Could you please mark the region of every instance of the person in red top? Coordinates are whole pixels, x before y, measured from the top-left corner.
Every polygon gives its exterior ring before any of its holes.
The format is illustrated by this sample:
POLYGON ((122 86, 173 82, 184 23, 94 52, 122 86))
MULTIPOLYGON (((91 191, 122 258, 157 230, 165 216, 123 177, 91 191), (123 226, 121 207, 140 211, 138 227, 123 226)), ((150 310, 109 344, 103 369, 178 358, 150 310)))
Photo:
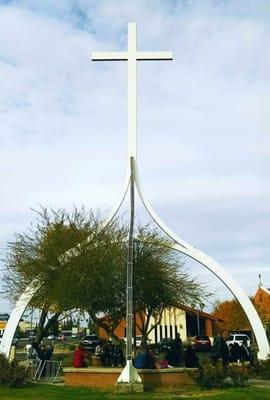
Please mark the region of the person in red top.
POLYGON ((73 358, 73 367, 76 368, 83 368, 87 367, 86 359, 88 355, 87 351, 83 348, 83 344, 81 342, 76 350, 75 350, 73 358))

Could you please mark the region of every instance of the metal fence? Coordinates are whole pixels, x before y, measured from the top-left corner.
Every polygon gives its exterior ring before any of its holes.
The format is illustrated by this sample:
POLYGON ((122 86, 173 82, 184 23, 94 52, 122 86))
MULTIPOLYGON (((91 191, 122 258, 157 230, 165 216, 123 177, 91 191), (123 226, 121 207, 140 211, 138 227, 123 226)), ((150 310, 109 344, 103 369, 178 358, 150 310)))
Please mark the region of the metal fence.
POLYGON ((43 381, 54 382, 59 381, 62 374, 62 360, 38 360, 40 361, 32 360, 28 360, 26 365, 26 369, 28 372, 28 376, 34 380, 37 381, 43 381))

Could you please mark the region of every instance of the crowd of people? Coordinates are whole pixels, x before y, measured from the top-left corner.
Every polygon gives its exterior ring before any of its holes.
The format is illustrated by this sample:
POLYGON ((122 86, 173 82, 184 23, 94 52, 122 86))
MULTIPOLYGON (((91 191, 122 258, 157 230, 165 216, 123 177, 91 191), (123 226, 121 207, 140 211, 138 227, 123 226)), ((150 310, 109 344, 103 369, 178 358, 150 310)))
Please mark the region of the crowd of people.
POLYGON ((252 355, 245 339, 240 346, 237 342, 230 344, 228 347, 225 340, 222 336, 218 335, 214 339, 213 345, 211 349, 210 358, 214 364, 219 360, 222 360, 224 365, 226 365, 230 362, 243 362, 247 361, 252 362, 252 355))
POLYGON ((101 362, 103 366, 120 367, 124 366, 125 362, 125 358, 123 352, 123 351, 120 345, 112 343, 113 342, 109 341, 108 342, 97 346, 95 350, 95 356, 100 357, 101 362))
MULTIPOLYGON (((145 369, 166 368, 178 366, 184 362, 187 368, 192 368, 198 366, 198 358, 193 347, 189 345, 183 355, 183 347, 181 338, 178 333, 171 346, 166 347, 164 346, 160 348, 157 354, 144 343, 142 343, 134 358, 134 367, 141 369, 145 369)), ((123 353, 122 346, 112 343, 112 341, 104 342, 96 346, 94 356, 100 360, 102 366, 107 367, 123 367, 125 364, 125 358, 123 353)), ((86 367, 90 364, 92 355, 84 347, 82 342, 75 351, 73 359, 73 368, 82 368, 86 367)))
MULTIPOLYGON (((115 344, 110 341, 104 343, 98 344, 95 349, 95 357, 99 358, 101 362, 102 366, 111 367, 121 367, 125 365, 125 360, 123 352, 120 345, 115 344)), ((83 368, 85 367, 90 363, 91 355, 88 350, 84 349, 82 342, 75 351, 73 359, 73 368, 83 368)))
POLYGON ((157 354, 147 346, 142 346, 134 360, 134 367, 141 369, 159 369, 176 367, 184 363, 185 367, 189 368, 193 368, 198 366, 198 358, 193 347, 191 345, 187 346, 186 350, 187 351, 183 352, 183 346, 181 338, 179 332, 176 337, 173 341, 170 346, 161 346, 157 354))
POLYGON ((51 343, 45 344, 43 342, 39 343, 34 341, 31 343, 26 345, 25 348, 26 356, 28 360, 34 360, 38 361, 43 360, 43 361, 48 360, 50 360, 53 354, 53 350, 54 350, 53 346, 51 343))
MULTIPOLYGON (((179 333, 169 347, 161 346, 157 353, 143 342, 135 355, 133 363, 136 368, 141 369, 145 369, 168 368, 183 365, 187 368, 196 368, 199 364, 199 359, 192 345, 188 345, 184 352, 182 342, 179 333)), ((235 362, 252 361, 251 354, 246 342, 243 342, 241 346, 237 343, 231 344, 228 347, 224 338, 219 335, 214 339, 210 354, 210 359, 214 365, 218 360, 222 360, 225 366, 230 362, 235 362)), ((97 345, 95 351, 95 357, 99 358, 102 366, 109 367, 123 367, 125 364, 125 358, 121 346, 108 341, 108 342, 97 345)), ((91 357, 88 351, 83 348, 83 344, 80 344, 74 353, 73 364, 74 368, 82 368, 87 366, 91 357)))

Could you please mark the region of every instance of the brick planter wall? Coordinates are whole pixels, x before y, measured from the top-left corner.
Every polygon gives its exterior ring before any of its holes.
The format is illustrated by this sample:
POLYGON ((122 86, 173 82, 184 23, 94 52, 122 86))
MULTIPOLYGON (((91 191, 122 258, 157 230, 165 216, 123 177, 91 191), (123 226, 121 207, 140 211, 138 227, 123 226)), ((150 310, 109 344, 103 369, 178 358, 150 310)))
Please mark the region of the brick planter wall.
MULTIPOLYGON (((64 381, 66 385, 75 386, 84 386, 103 389, 113 389, 122 370, 119 368, 96 368, 91 367, 87 368, 64 368, 64 381)), ((196 373, 197 369, 175 368, 169 368, 167 369, 145 370, 137 370, 143 382, 145 390, 152 390, 158 387, 178 387, 186 385, 192 385, 196 384, 194 377, 196 373)))

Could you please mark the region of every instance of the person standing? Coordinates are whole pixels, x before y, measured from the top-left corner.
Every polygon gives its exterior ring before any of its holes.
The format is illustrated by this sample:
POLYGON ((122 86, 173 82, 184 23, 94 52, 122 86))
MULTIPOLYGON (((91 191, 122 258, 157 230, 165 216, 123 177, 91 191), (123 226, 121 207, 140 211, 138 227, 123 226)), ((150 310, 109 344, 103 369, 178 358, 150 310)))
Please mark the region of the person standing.
POLYGON ((194 368, 198 367, 198 361, 199 361, 194 349, 191 345, 188 345, 184 356, 185 362, 186 369, 187 368, 194 368))
POLYGON ((173 345, 173 351, 175 355, 175 360, 176 364, 180 364, 182 359, 182 340, 180 336, 180 333, 177 333, 173 345))
POLYGON ((226 342, 222 336, 219 335, 214 338, 214 342, 212 347, 211 349, 210 358, 214 365, 220 358, 223 362, 224 367, 225 366, 228 364, 229 360, 229 350, 227 345, 226 342))

